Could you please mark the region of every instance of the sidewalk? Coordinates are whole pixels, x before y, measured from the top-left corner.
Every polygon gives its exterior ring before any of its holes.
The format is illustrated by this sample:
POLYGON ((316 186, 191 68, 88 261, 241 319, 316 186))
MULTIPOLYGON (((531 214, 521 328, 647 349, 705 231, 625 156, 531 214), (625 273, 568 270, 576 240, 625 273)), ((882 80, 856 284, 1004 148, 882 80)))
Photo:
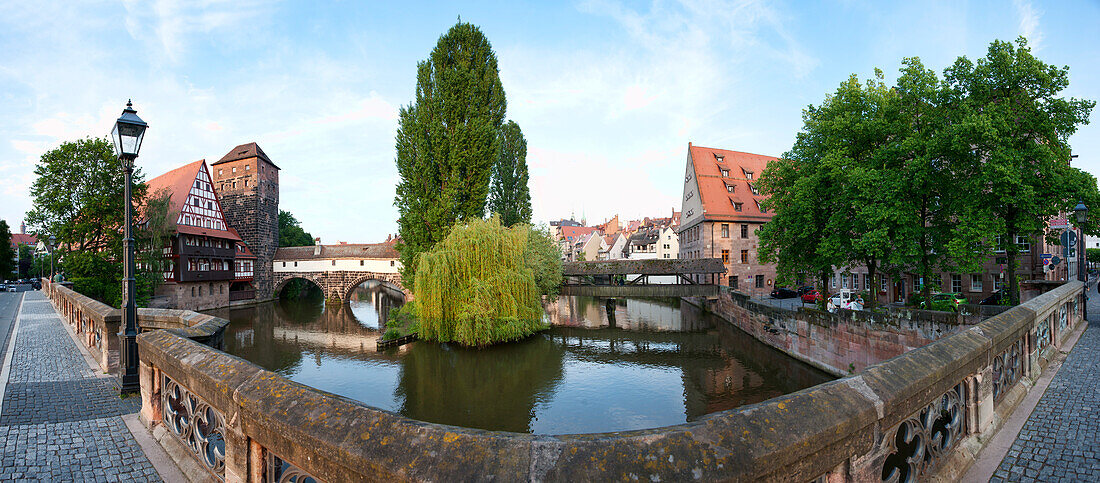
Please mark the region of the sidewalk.
MULTIPOLYGON (((91 481, 161 481, 157 473, 120 416, 139 411, 140 397, 120 398, 114 378, 105 376, 90 367, 70 336, 50 302, 38 291, 25 292, 17 320, 8 376, 0 410, 0 480, 91 481)), ((8 357, 8 347, 3 347, 4 357, 8 357)))
POLYGON ((1095 370, 1100 362, 1100 297, 1093 290, 1088 303, 1088 326, 1063 363, 992 477, 991 482, 1014 481, 1100 481, 1100 376, 1095 370))

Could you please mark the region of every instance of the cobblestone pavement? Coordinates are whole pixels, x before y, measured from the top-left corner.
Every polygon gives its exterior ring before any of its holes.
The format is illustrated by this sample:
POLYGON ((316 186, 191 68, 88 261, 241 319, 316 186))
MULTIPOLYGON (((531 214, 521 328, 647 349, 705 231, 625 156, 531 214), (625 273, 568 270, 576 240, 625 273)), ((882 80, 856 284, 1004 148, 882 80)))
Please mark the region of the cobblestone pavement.
POLYGON ((89 366, 67 332, 54 308, 39 291, 25 293, 8 383, 0 416, 0 480, 79 481, 161 481, 119 415, 138 412, 141 401, 136 396, 121 400, 113 378, 99 377, 89 366))
POLYGON ((1100 299, 1094 291, 1088 304, 1089 322, 1088 326, 1053 379, 990 481, 1100 481, 1100 379, 1094 370, 1100 362, 1100 299))

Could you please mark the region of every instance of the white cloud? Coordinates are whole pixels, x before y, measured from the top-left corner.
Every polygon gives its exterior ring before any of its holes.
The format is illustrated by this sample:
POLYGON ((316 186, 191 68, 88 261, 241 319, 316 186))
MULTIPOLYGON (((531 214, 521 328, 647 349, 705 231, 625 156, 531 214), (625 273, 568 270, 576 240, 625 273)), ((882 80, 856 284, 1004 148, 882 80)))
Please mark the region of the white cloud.
POLYGON ((1020 34, 1028 39, 1030 45, 1034 51, 1039 51, 1044 37, 1039 25, 1042 12, 1037 10, 1035 6, 1028 0, 1013 0, 1013 6, 1018 18, 1018 29, 1020 34))

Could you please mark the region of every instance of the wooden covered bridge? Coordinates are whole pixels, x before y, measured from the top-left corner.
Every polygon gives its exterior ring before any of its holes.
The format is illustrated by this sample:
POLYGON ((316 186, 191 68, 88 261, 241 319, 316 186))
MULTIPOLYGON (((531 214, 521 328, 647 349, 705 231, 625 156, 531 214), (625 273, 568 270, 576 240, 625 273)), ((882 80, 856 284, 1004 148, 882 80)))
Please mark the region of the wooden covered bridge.
POLYGON ((629 259, 563 263, 563 275, 565 279, 561 291, 561 295, 580 295, 602 297, 661 297, 718 296, 719 287, 716 282, 719 275, 726 270, 721 259, 715 258, 699 259, 653 259, 643 260, 629 259))

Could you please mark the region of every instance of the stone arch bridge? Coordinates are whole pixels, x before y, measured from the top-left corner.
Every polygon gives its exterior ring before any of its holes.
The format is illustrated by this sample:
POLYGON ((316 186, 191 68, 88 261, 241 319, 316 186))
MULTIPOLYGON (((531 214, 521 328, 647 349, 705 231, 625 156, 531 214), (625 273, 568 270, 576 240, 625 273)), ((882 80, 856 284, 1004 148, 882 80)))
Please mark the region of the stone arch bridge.
POLYGON ((378 280, 388 289, 410 299, 412 294, 402 285, 399 270, 401 266, 396 251, 390 243, 375 244, 344 244, 278 248, 273 261, 273 272, 274 294, 276 298, 289 281, 295 279, 306 279, 320 287, 329 302, 341 302, 349 300, 352 290, 361 283, 371 280, 378 280))

